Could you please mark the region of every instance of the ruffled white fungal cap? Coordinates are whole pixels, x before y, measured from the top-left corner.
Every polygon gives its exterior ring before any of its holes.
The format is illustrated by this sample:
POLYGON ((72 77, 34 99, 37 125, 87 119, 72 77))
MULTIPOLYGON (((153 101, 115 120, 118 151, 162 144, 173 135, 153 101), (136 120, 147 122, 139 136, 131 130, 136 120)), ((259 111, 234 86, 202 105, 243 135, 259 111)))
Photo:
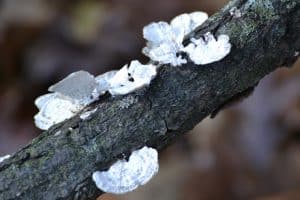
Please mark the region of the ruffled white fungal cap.
POLYGON ((188 14, 183 14, 176 17, 171 21, 170 25, 165 22, 152 23, 144 28, 143 32, 144 34, 144 38, 148 41, 147 46, 143 49, 143 53, 148 56, 152 60, 156 61, 162 64, 170 64, 173 66, 183 65, 188 61, 179 54, 184 51, 196 65, 203 65, 218 61, 222 59, 227 55, 228 55, 231 49, 231 45, 229 42, 229 37, 226 35, 222 35, 218 36, 217 41, 211 33, 207 33, 204 37, 197 40, 196 39, 192 39, 190 44, 186 47, 182 45, 185 36, 186 36, 192 31, 205 22, 208 16, 205 12, 195 12, 188 14))
POLYGON ((183 48, 182 42, 184 37, 183 29, 178 28, 174 28, 165 22, 159 22, 157 23, 152 23, 145 27, 144 26, 143 32, 144 38, 148 41, 147 46, 143 49, 143 53, 149 57, 149 58, 162 64, 167 64, 169 63, 175 66, 180 65, 187 62, 175 54, 180 51, 181 48, 183 48))
POLYGON ((97 83, 97 91, 101 94, 103 94, 110 89, 110 86, 109 82, 111 78, 113 78, 118 71, 116 70, 111 70, 113 71, 109 71, 103 74, 98 75, 95 79, 97 83))
MULTIPOLYGON (((47 130, 52 126, 74 116, 86 106, 96 100, 108 90, 113 95, 122 95, 127 94, 144 86, 149 85, 151 81, 156 75, 156 66, 152 65, 143 65, 137 61, 132 61, 129 67, 126 65, 118 71, 111 71, 95 77, 87 72, 83 71, 74 72, 48 89, 52 93, 41 96, 36 99, 35 103, 39 110, 38 114, 34 116, 35 123, 37 127, 43 130, 47 130)), ((88 111, 80 116, 85 121, 93 112, 88 111)))
POLYGON ((228 55, 231 49, 231 45, 229 42, 229 37, 226 35, 219 35, 217 39, 209 32, 208 33, 204 35, 204 37, 197 40, 195 39, 191 39, 191 43, 186 47, 185 47, 184 51, 188 54, 190 58, 195 64, 199 65, 203 65, 218 61, 222 59, 227 55, 228 55))
POLYGON ((141 62, 135 60, 130 63, 129 68, 127 64, 117 72, 109 81, 110 86, 109 93, 113 95, 122 95, 130 93, 144 86, 145 86, 149 85, 151 81, 156 75, 156 66, 150 64, 148 65, 144 65, 140 63, 141 62))
POLYGON ((146 184, 158 171, 159 167, 158 162, 158 154, 156 150, 145 146, 142 149, 134 151, 131 154, 128 161, 124 159, 118 161, 111 166, 108 171, 97 171, 93 173, 92 178, 98 188, 103 191, 109 193, 117 194, 121 194, 126 193, 132 191, 138 187, 138 186, 146 184))
MULTIPOLYGON (((46 130, 53 125, 72 117, 88 105, 96 100, 107 91, 112 95, 125 95, 145 86, 148 86, 157 73, 157 66, 150 64, 144 65, 134 59, 129 65, 126 65, 118 71, 111 71, 95 77, 87 72, 83 71, 74 72, 49 88, 50 93, 40 97, 34 102, 40 111, 34 118, 37 127, 46 130)), ((228 36, 224 35, 220 35, 217 41, 211 33, 207 33, 204 37, 197 40, 191 38, 191 43, 184 47, 182 43, 186 35, 199 26, 208 18, 208 14, 201 12, 194 12, 189 14, 183 14, 176 17, 169 24, 165 22, 151 23, 143 29, 144 38, 147 40, 147 46, 143 49, 143 53, 160 64, 169 64, 176 66, 187 63, 187 59, 182 57, 182 53, 186 53, 193 62, 198 65, 202 65, 218 61, 225 57, 230 51, 231 47, 228 36)), ((86 112, 80 117, 84 120, 88 118, 92 112, 86 112)))
POLYGON ((65 78, 57 83, 49 87, 49 91, 54 93, 47 94, 39 97, 35 100, 35 105, 39 108, 39 112, 34 116, 35 123, 37 127, 43 130, 48 130, 52 126, 63 121, 72 117, 80 111, 87 105, 96 100, 102 91, 99 91, 99 87, 97 82, 94 76, 85 71, 80 71, 72 73, 65 78))
POLYGON ((161 64, 170 64, 174 66, 181 65, 187 63, 187 60, 183 59, 181 55, 177 54, 184 49, 182 42, 185 36, 198 26, 200 26, 208 17, 206 13, 200 12, 194 12, 190 14, 183 14, 176 17, 172 20, 170 25, 165 22, 152 23, 144 27, 143 32, 144 37, 147 41, 147 46, 143 49, 143 53, 149 57, 150 59, 158 62, 161 64))
POLYGON ((57 93, 50 93, 52 94, 48 94, 38 97, 35 101, 35 105, 40 109, 38 113, 34 116, 35 124, 37 127, 43 130, 47 130, 48 129, 52 126, 65 120, 72 117, 82 109, 83 107, 82 105, 72 101, 72 100, 67 97, 57 93))
POLYGON ((193 12, 189 14, 187 14, 185 13, 178 16, 173 19, 172 19, 170 23, 172 27, 177 29, 181 29, 184 35, 185 36, 191 32, 196 28, 205 22, 208 18, 208 17, 207 13, 198 11, 197 12, 193 12))
POLYGON ((161 43, 168 42, 172 42, 179 43, 183 40, 184 34, 184 33, 181 28, 178 28, 176 29, 168 24, 167 22, 164 22, 160 21, 162 22, 152 23, 150 24, 145 27, 144 28, 143 32, 145 40, 146 39, 147 39, 150 45, 157 45, 161 43))

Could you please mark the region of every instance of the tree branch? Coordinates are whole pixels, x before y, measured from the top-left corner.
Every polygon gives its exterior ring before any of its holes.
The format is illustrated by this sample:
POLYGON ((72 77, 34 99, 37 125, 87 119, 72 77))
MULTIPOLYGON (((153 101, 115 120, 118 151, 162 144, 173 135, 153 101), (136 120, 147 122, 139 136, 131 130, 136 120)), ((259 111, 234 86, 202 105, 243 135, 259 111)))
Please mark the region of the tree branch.
POLYGON ((158 76, 154 79, 149 87, 125 96, 111 97, 107 95, 89 107, 98 108, 91 118, 85 121, 80 119, 78 115, 52 128, 35 139, 28 145, 0 164, 0 199, 4 200, 59 199, 94 199, 101 193, 92 181, 91 176, 94 171, 108 169, 113 162, 125 155, 130 155, 130 152, 146 145, 160 149, 164 148, 181 135, 190 130, 204 118, 217 110, 228 101, 234 99, 253 87, 266 75, 281 66, 291 66, 297 58, 295 52, 300 52, 300 0, 234 0, 218 13, 210 18, 206 23, 190 34, 186 41, 193 36, 198 37, 210 30, 214 34, 228 34, 233 47, 230 54, 224 59, 218 62, 204 66, 196 66, 190 63, 180 67, 161 66, 158 76), (232 16, 229 11, 234 7, 241 11, 242 16, 232 16))

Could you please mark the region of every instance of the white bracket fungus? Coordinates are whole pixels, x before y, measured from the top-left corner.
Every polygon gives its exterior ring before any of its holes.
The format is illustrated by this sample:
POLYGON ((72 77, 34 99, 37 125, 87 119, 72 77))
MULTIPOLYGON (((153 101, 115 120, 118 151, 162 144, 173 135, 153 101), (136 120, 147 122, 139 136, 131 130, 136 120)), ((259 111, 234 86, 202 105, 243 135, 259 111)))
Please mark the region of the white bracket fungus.
POLYGON ((10 158, 10 155, 7 155, 0 157, 0 163, 9 158, 10 158))
POLYGON ((35 124, 39 129, 46 130, 50 128, 50 127, 67 119, 70 118, 80 111, 83 107, 79 104, 73 101, 69 98, 60 94, 56 93, 50 93, 52 94, 48 94, 38 97, 35 101, 35 105, 40 109, 38 113, 34 116, 35 124))
MULTIPOLYGON (((95 77, 87 72, 83 71, 74 72, 48 89, 51 93, 42 96, 36 99, 35 104, 40 110, 38 114, 34 116, 36 127, 46 130, 53 125, 72 117, 79 112, 86 106, 96 100, 107 91, 112 95, 125 95, 150 84, 151 80, 156 76, 158 66, 150 64, 144 65, 134 59, 129 65, 126 65, 118 71, 111 71, 95 77)), ((183 43, 184 37, 197 27, 204 23, 209 16, 203 12, 194 12, 189 14, 183 14, 176 17, 169 24, 165 22, 151 23, 143 29, 144 38, 147 40, 147 46, 143 49, 143 53, 160 64, 169 64, 176 66, 187 63, 187 59, 180 53, 186 53, 193 62, 198 65, 203 65, 221 60, 230 52, 231 46, 228 35, 220 35, 216 40, 211 33, 205 34, 203 38, 197 39, 192 38, 190 43, 184 48, 183 43)), ((90 113, 84 113, 81 118, 86 120, 90 113)))
POLYGON ((177 54, 184 49, 183 42, 185 36, 198 26, 200 26, 208 17, 206 13, 200 12, 194 12, 189 14, 183 14, 176 17, 171 21, 170 25, 165 22, 152 23, 144 27, 143 32, 144 37, 147 41, 147 46, 143 49, 143 53, 149 57, 149 58, 162 64, 170 64, 174 66, 181 65, 187 63, 187 60, 182 58, 182 56, 177 54))
POLYGON ((43 130, 47 130, 52 126, 63 121, 72 117, 84 108, 84 107, 98 98, 99 94, 97 82, 94 77, 94 76, 84 71, 79 71, 71 74, 51 87, 49 87, 49 91, 54 93, 47 94, 39 97, 35 100, 35 105, 39 108, 39 112, 34 117, 36 126, 43 130))
POLYGON ((103 191, 109 193, 117 194, 121 194, 126 193, 132 191, 138 187, 138 186, 146 184, 158 171, 159 167, 158 162, 158 154, 156 150, 145 146, 142 149, 134 151, 131 154, 128 161, 124 159, 118 161, 111 166, 108 171, 97 171, 93 173, 92 178, 98 188, 103 191))
POLYGON ((208 19, 208 14, 204 12, 196 11, 198 12, 194 12, 187 14, 185 13, 178 16, 172 19, 170 23, 172 27, 176 29, 180 29, 183 32, 184 36, 185 36, 202 24, 208 19))
POLYGON ((98 75, 95 79, 97 83, 98 91, 101 94, 103 94, 110 89, 110 85, 109 82, 111 78, 113 78, 118 71, 116 70, 111 70, 113 71, 109 71, 103 74, 98 75))
POLYGON ((197 40, 198 39, 191 39, 191 43, 186 47, 185 46, 185 51, 193 62, 198 65, 203 65, 218 61, 224 58, 229 53, 231 49, 231 45, 229 42, 229 37, 226 35, 219 35, 216 41, 215 37, 209 32, 204 35, 204 37, 197 40))
MULTIPOLYGON (((142 29, 144 37, 147 41, 147 45, 142 52, 152 60, 158 62, 159 66, 150 64, 144 65, 135 60, 128 65, 123 66, 119 71, 111 71, 95 77, 87 72, 83 71, 74 72, 48 89, 51 93, 39 97, 35 100, 35 104, 39 109, 39 113, 34 116, 36 126, 41 129, 46 130, 50 127, 67 119, 72 117, 78 113, 86 106, 96 100, 102 95, 108 91, 111 95, 125 95, 150 84, 151 80, 156 76, 158 67, 163 64, 170 64, 173 66, 178 66, 187 63, 187 55, 196 65, 203 65, 221 60, 230 52, 231 46, 228 35, 220 35, 216 38, 209 32, 199 39, 192 38, 190 42, 187 46, 183 45, 184 38, 192 31, 206 21, 208 14, 201 12, 195 12, 188 14, 183 14, 176 17, 169 24, 165 22, 152 23, 142 29)), ((148 182, 158 171, 158 154, 156 150, 145 146, 139 150, 133 151, 128 160, 123 159, 116 162, 106 171, 97 171, 93 173, 92 178, 98 188, 105 192, 120 194, 131 191, 148 182)), ((98 109, 95 109, 81 113, 80 118, 85 120, 98 109)), ((135 99, 130 99, 121 106, 127 109, 135 99)), ((1 162, 10 156, 0 157, 1 162)), ((231 12, 235 15, 239 15, 236 10, 231 12)), ((54 135, 60 135, 59 131, 54 135)))
POLYGON ((161 64, 170 64, 174 66, 177 66, 185 63, 188 62, 176 54, 183 48, 182 42, 184 37, 184 33, 182 29, 174 28, 165 22, 159 22, 157 23, 152 23, 145 27, 143 31, 144 37, 147 41, 148 39, 147 46, 143 49, 143 53, 149 57, 150 59, 158 62, 161 64))
POLYGON ((225 57, 230 52, 231 46, 229 42, 229 37, 226 35, 220 35, 216 41, 215 37, 210 33, 205 34, 203 39, 192 39, 190 44, 186 47, 183 46, 184 37, 197 27, 204 23, 208 17, 207 13, 199 12, 195 12, 188 14, 183 14, 176 17, 171 21, 170 25, 165 22, 152 23, 144 28, 143 33, 144 37, 147 41, 147 46, 143 49, 143 53, 153 60, 158 62, 160 64, 171 64, 173 67, 187 63, 187 60, 180 55, 181 51, 187 53, 193 62, 198 65, 203 65, 218 61, 225 57))
POLYGON ((113 95, 122 95, 130 93, 142 87, 149 85, 151 81, 156 75, 156 66, 150 64, 148 65, 144 65, 142 64, 138 61, 135 60, 130 63, 129 68, 127 64, 119 70, 109 81, 110 86, 109 93, 113 95))
MULTIPOLYGON (((143 65, 137 61, 132 61, 129 67, 126 64, 120 71, 111 71, 95 77, 87 72, 83 71, 74 72, 65 78, 49 88, 49 91, 54 93, 47 94, 39 97, 34 101, 40 112, 34 116, 36 126, 43 130, 47 130, 52 126, 72 117, 82 110, 86 106, 96 100, 108 90, 113 95, 122 95, 127 94, 144 86, 149 85, 151 81, 156 75, 156 66, 152 65, 143 65)), ((81 114, 81 119, 87 119, 93 111, 92 111, 81 114)))

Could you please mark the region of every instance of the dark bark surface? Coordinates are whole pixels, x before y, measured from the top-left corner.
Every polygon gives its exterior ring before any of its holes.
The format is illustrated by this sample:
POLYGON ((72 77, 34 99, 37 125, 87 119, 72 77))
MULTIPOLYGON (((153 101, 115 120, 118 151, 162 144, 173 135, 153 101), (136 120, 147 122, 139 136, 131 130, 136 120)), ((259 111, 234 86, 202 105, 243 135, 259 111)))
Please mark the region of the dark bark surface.
POLYGON ((234 0, 218 13, 210 18, 206 23, 192 33, 186 40, 193 36, 198 37, 210 30, 214 35, 225 34, 230 35, 230 41, 233 46, 229 55, 224 59, 218 62, 204 66, 196 66, 190 63, 180 67, 162 66, 158 75, 152 82, 150 86, 125 96, 112 97, 108 96, 104 97, 89 107, 98 107, 97 111, 88 120, 81 120, 79 115, 52 128, 42 134, 28 145, 0 164, 0 200, 17 199, 23 200, 36 199, 94 199, 102 193, 96 187, 91 178, 93 171, 108 169, 112 163, 133 151, 147 145, 161 150, 192 128, 204 118, 218 110, 227 102, 237 98, 250 90, 266 75, 281 66, 291 66, 296 59, 296 52, 300 52, 300 0, 234 0), (231 16, 229 11, 234 7, 239 8, 243 16, 239 17, 231 16))

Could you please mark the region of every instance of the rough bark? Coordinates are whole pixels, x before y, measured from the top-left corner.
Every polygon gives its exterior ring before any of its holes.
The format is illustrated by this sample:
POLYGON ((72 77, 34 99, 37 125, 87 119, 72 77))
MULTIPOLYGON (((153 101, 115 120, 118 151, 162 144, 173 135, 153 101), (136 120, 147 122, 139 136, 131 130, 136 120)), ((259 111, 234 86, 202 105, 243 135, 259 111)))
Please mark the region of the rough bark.
POLYGON ((91 175, 94 171, 107 169, 113 162, 134 150, 146 145, 161 149, 169 145, 181 135, 190 130, 204 118, 217 110, 228 101, 232 99, 253 87, 266 75, 281 66, 290 66, 296 59, 296 52, 300 52, 300 0, 234 0, 218 13, 211 17, 207 22, 192 33, 186 40, 193 36, 200 37, 203 33, 210 31, 217 35, 222 33, 229 35, 233 47, 230 54, 224 59, 218 62, 204 66, 196 66, 190 63, 180 67, 162 66, 158 75, 149 87, 125 96, 112 97, 107 96, 90 106, 99 108, 88 120, 84 121, 77 116, 56 126, 45 132, 35 139, 28 145, 0 164, 0 199, 4 200, 59 199, 94 199, 101 193, 92 181, 91 175), (234 7, 239 8, 243 15, 239 17, 230 16, 229 10, 234 7))

